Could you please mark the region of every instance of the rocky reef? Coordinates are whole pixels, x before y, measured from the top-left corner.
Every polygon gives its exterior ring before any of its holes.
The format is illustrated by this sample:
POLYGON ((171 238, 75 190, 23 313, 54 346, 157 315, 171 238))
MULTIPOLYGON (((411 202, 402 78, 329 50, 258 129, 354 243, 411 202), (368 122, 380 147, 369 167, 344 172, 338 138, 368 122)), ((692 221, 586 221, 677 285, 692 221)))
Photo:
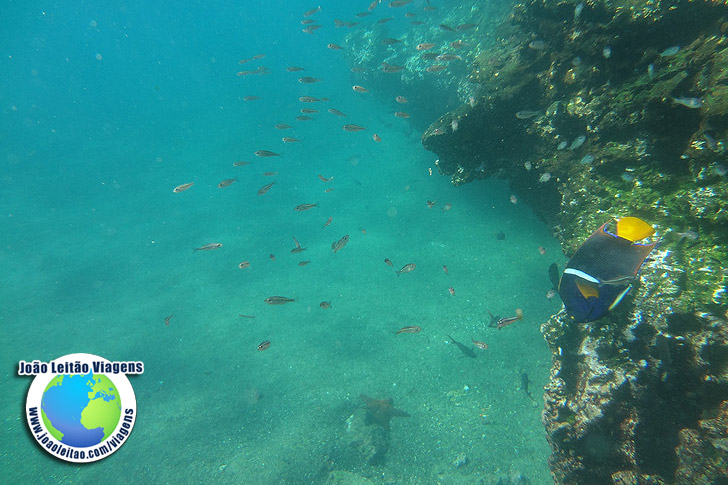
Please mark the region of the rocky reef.
POLYGON ((395 97, 406 93, 409 100, 405 110, 411 115, 409 123, 417 129, 424 129, 430 121, 444 111, 459 104, 459 99, 473 94, 474 86, 465 80, 476 53, 494 44, 494 27, 507 11, 507 5, 499 2, 483 2, 476 0, 466 0, 445 8, 428 11, 420 9, 404 33, 398 21, 388 22, 386 17, 365 29, 354 29, 346 36, 345 45, 353 84, 362 84, 376 92, 377 96, 392 103, 395 97), (425 42, 438 47, 422 51, 416 47, 425 42), (432 92, 437 92, 439 96, 433 97, 432 92))
POLYGON ((507 179, 514 193, 552 227, 567 256, 574 252, 590 233, 612 217, 636 216, 655 224, 662 241, 641 270, 641 280, 617 310, 596 322, 576 324, 562 311, 541 327, 553 353, 553 365, 543 418, 553 453, 549 464, 558 483, 710 483, 728 479, 728 321, 728 247, 728 168, 725 161, 728 126, 728 8, 724 2, 675 0, 571 1, 532 0, 518 3, 497 30, 495 43, 474 53, 468 100, 430 125, 421 137, 424 146, 438 155, 437 167, 457 185, 493 176, 507 179))

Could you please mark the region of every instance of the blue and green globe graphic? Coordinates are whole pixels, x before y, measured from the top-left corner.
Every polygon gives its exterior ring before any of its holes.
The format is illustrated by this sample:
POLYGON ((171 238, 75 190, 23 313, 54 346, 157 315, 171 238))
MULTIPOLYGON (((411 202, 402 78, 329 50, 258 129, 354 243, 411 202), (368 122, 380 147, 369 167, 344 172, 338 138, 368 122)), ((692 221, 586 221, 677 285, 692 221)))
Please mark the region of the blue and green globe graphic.
POLYGON ((118 391, 110 379, 104 375, 94 375, 90 372, 86 375, 59 375, 52 379, 44 391, 41 408, 44 423, 50 434, 62 443, 75 447, 89 447, 102 443, 115 429, 121 416, 121 404, 118 391))

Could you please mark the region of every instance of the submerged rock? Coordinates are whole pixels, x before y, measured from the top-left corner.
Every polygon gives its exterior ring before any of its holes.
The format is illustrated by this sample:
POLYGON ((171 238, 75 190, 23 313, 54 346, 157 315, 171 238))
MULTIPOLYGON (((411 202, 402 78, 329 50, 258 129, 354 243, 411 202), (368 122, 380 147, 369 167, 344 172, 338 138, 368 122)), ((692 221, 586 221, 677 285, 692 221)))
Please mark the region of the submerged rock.
POLYGON ((728 437, 725 432, 728 427, 728 401, 723 401, 720 405, 717 415, 713 418, 699 421, 699 429, 682 429, 678 436, 677 454, 679 462, 676 478, 679 483, 720 483, 721 480, 725 480, 728 473, 728 437), (705 461, 705 457, 712 458, 705 461))
POLYGON ((619 307, 597 322, 575 324, 563 311, 541 326, 553 356, 551 379, 546 389, 543 420, 553 452, 549 464, 557 483, 710 483, 725 473, 728 456, 728 428, 724 417, 728 391, 728 183, 723 168, 728 129, 728 38, 728 7, 722 2, 700 1, 560 2, 529 0, 517 4, 499 29, 496 44, 478 53, 469 81, 479 89, 471 101, 439 117, 422 134, 422 145, 438 155, 437 168, 456 185, 494 176, 507 179, 518 200, 527 203, 554 231, 568 256, 594 231, 612 217, 639 216, 657 225, 658 233, 700 234, 694 238, 665 238, 643 267, 640 280, 619 307))
POLYGON ((328 485, 369 485, 376 483, 369 479, 344 470, 333 470, 327 477, 325 484, 328 485))
POLYGON ((348 442, 355 455, 354 461, 362 465, 374 465, 382 463, 389 448, 390 440, 389 429, 383 427, 375 423, 371 423, 367 411, 363 408, 359 408, 346 420, 346 434, 348 442))
POLYGON ((464 466, 469 463, 469 460, 466 454, 461 452, 457 454, 451 463, 454 468, 460 468, 464 466))

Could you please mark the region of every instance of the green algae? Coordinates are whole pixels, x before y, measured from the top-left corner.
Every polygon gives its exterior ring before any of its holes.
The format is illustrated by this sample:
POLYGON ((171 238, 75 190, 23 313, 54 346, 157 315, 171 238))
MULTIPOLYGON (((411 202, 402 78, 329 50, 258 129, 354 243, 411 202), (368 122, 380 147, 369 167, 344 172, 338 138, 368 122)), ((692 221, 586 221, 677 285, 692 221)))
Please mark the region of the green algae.
POLYGON ((470 81, 481 86, 477 104, 444 116, 430 127, 446 126, 453 117, 461 120, 459 132, 446 131, 437 137, 424 135, 423 144, 440 155, 438 167, 456 186, 474 179, 495 176, 508 178, 514 191, 524 202, 551 200, 534 208, 545 221, 556 227, 566 253, 571 255, 592 231, 611 218, 630 215, 641 217, 656 225, 660 235, 689 230, 699 233, 696 243, 678 245, 675 237, 663 240, 662 247, 680 250, 680 263, 690 276, 687 289, 674 304, 680 312, 696 305, 723 313, 728 307, 728 299, 716 300, 713 295, 725 286, 723 271, 716 270, 716 261, 726 264, 728 229, 726 177, 721 175, 723 140, 728 140, 728 50, 724 36, 709 34, 726 29, 728 13, 724 5, 708 2, 587 2, 578 22, 569 17, 578 2, 548 2, 536 0, 517 4, 499 32, 497 45, 476 55, 470 81), (667 33, 679 21, 679 14, 710 21, 705 25, 686 26, 681 33, 682 46, 674 55, 660 55, 674 40, 647 35, 646 31, 667 33), (554 150, 560 140, 570 141, 584 133, 588 142, 576 151, 554 150), (547 112, 542 118, 522 121, 513 118, 515 110, 540 108, 547 112), (683 96, 700 96, 704 107, 693 110, 672 101, 683 96), (486 162, 472 153, 485 144, 504 156, 486 162), (528 47, 533 39, 548 39, 544 50, 528 47), (720 150, 705 149, 706 133, 719 144, 720 150), (482 140, 462 137, 460 131, 481 133, 482 140), (585 167, 578 162, 587 153, 595 160, 585 167), (551 181, 539 184, 540 175, 551 174, 551 181), (601 49, 611 44, 611 55, 604 56, 601 49), (463 122, 463 117, 475 110, 479 114, 463 122), (524 159, 532 162, 532 170, 523 169, 524 159), (627 44, 637 47, 631 52, 622 51, 627 44))
MULTIPOLYGON (((692 433, 697 422, 692 418, 677 424, 676 417, 712 411, 721 399, 712 383, 728 383, 728 339, 724 330, 728 307, 728 181, 724 156, 728 135, 728 39, 728 10, 723 2, 651 1, 586 2, 578 20, 572 19, 576 2, 533 1, 518 3, 500 29, 496 44, 476 57, 469 81, 479 88, 473 102, 439 118, 423 135, 423 146, 439 154, 438 167, 456 186, 477 178, 506 177, 514 193, 552 227, 567 256, 571 256, 598 227, 616 217, 637 216, 655 225, 658 244, 642 267, 640 280, 617 307, 596 322, 574 323, 562 309, 540 328, 553 353, 552 379, 546 390, 544 421, 553 451, 551 466, 555 478, 576 483, 616 477, 634 483, 700 476, 710 461, 697 457, 666 466, 653 456, 685 456, 694 447, 689 440, 673 447, 667 438, 679 432, 692 433), (624 457, 593 462, 589 444, 605 434, 616 436, 624 457), (644 399, 673 391, 675 385, 696 398, 661 402, 660 411, 645 414, 644 399), (653 462, 652 474, 614 465, 622 459, 631 462, 653 462), (658 454, 634 448, 647 435, 661 442, 658 454), (523 120, 514 114, 523 109, 545 113, 523 120), (585 135, 584 145, 571 147, 572 141, 585 135), (452 119, 459 122, 457 131, 448 129, 452 119), (640 437, 623 431, 639 429, 640 437)), ((705 437, 693 436, 694 444, 706 443, 705 437)))

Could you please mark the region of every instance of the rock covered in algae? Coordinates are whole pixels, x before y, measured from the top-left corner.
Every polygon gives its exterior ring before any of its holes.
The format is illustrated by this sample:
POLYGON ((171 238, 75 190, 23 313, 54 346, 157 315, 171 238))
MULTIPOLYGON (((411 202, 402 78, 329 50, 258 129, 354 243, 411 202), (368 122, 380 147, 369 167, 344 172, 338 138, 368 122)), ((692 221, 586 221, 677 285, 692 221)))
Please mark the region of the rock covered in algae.
MULTIPOLYGON (((546 388, 543 420, 553 452, 549 464, 558 483, 589 483, 610 479, 618 483, 697 483, 678 479, 688 472, 695 476, 706 474, 728 458, 728 449, 720 449, 722 442, 709 454, 691 456, 689 444, 680 444, 677 437, 686 443, 708 434, 701 417, 723 412, 728 393, 728 321, 706 313, 671 313, 669 297, 656 299, 648 295, 674 292, 672 277, 660 278, 660 273, 673 271, 659 252, 643 271, 648 282, 637 289, 634 300, 620 306, 611 314, 597 322, 575 324, 562 310, 541 327, 552 351, 553 361, 550 381, 546 388)), ((725 419, 709 422, 713 439, 728 435, 725 419)))
POLYGON ((472 83, 464 81, 477 52, 474 46, 485 48, 494 42, 493 34, 494 26, 507 10, 508 6, 501 2, 483 2, 479 0, 464 0, 429 11, 419 11, 403 34, 399 18, 389 22, 382 19, 372 24, 365 21, 351 27, 345 38, 343 54, 351 68, 351 83, 366 86, 372 94, 392 105, 393 111, 399 107, 394 102, 395 97, 406 92, 410 102, 403 110, 412 115, 408 122, 419 129, 444 110, 457 104, 458 97, 465 99, 474 94, 472 83), (417 46, 426 43, 434 44, 432 50, 419 50, 417 46))
POLYGON ((677 453, 679 461, 679 466, 675 477, 679 483, 719 483, 726 478, 728 467, 728 438, 726 431, 728 427, 728 401, 723 401, 720 405, 718 412, 715 417, 699 421, 699 429, 693 429, 689 428, 679 431, 677 453), (704 457, 710 457, 706 464, 704 457))
POLYGON ((359 408, 352 413, 346 422, 346 434, 349 445, 354 452, 355 457, 355 461, 362 465, 373 465, 381 463, 384 459, 389 448, 390 440, 389 430, 370 421, 365 408, 359 408))
POLYGON ((514 193, 551 226, 568 256, 599 226, 613 217, 637 216, 656 224, 662 241, 642 268, 640 282, 620 306, 597 322, 576 324, 562 311, 541 327, 552 351, 553 365, 543 418, 553 453, 549 463, 557 483, 710 483, 725 466, 727 428, 721 417, 728 397, 728 171, 724 148, 728 138, 728 10, 724 2, 620 0, 599 2, 529 0, 517 4, 499 29, 496 46, 480 51, 469 79, 480 88, 475 98, 438 118, 421 136, 424 147, 438 154, 437 168, 457 185, 493 176, 507 179, 514 193))
MULTIPOLYGON (((700 236, 695 243, 680 246, 682 265, 691 276, 689 297, 675 303, 688 311, 694 301, 711 301, 716 291, 720 296, 727 286, 723 268, 728 261, 728 170, 724 152, 728 136, 728 90, 724 86, 728 70, 728 40, 720 33, 728 30, 728 7, 714 2, 585 2, 577 18, 573 18, 578 2, 551 2, 534 0, 517 4, 498 32, 497 45, 483 49, 477 56, 470 79, 480 89, 472 99, 436 120, 422 135, 423 145, 438 155, 437 168, 457 185, 492 176, 506 178, 519 199, 531 204, 540 217, 557 229, 567 253, 572 253, 589 233, 612 216, 637 215, 676 233, 694 232, 700 236)), ((728 301, 723 300, 710 310, 724 312, 728 307, 728 301)))

